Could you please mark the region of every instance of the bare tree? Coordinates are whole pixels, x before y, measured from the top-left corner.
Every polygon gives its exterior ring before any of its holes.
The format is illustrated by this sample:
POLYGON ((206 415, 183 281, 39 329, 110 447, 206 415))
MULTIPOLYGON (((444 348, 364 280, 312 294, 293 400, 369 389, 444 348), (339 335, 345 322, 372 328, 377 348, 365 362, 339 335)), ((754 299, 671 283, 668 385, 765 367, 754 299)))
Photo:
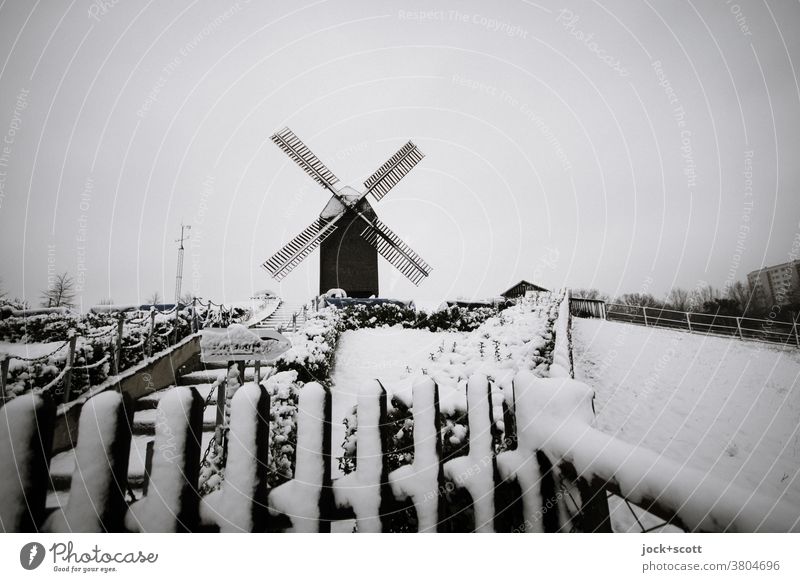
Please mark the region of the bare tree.
POLYGON ((113 299, 111 298, 104 298, 99 301, 99 305, 113 305, 114 303, 113 299))
POLYGON ((159 291, 155 290, 146 300, 147 304, 153 305, 160 304, 161 300, 161 297, 159 291))
POLYGON ((736 281, 727 288, 727 298, 735 302, 742 313, 749 311, 754 311, 756 308, 752 296, 752 291, 748 285, 740 281, 736 281))
POLYGON ((617 298, 616 302, 624 305, 648 307, 661 307, 662 303, 655 298, 652 294, 646 293, 627 293, 629 294, 624 294, 617 298))
POLYGON ((718 291, 710 285, 706 284, 704 285, 698 286, 690 293, 689 311, 702 311, 705 304, 713 302, 720 297, 718 291))
POLYGON ((75 307, 75 300, 76 294, 74 280, 66 271, 64 273, 56 275, 54 280, 47 290, 42 292, 42 306, 47 307, 75 307))
POLYGON ((687 311, 690 304, 690 292, 686 289, 675 287, 669 293, 667 299, 669 306, 678 311, 687 311))

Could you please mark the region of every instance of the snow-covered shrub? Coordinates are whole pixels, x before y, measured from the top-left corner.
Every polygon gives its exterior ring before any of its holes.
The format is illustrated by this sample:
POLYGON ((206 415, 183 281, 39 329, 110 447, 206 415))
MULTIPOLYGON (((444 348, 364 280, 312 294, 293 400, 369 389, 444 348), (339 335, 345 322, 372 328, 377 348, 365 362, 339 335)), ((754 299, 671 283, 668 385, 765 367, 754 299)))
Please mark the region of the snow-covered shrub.
POLYGON ((414 308, 391 303, 381 303, 383 304, 370 305, 358 304, 339 309, 336 314, 340 331, 400 325, 406 328, 413 328, 417 326, 418 314, 414 308))
POLYGON ((31 343, 40 343, 56 341, 63 341, 67 336, 70 329, 80 330, 85 328, 79 316, 72 313, 68 314, 52 313, 51 314, 33 315, 25 317, 10 317, 0 320, 0 340, 8 342, 31 343))
MULTIPOLYGON (((70 396, 75 398, 93 386, 100 384, 115 372, 112 365, 116 358, 118 313, 87 314, 81 317, 71 313, 61 314, 34 315, 27 317, 10 317, 0 321, 0 329, 5 341, 23 344, 64 342, 73 333, 77 338, 70 396)), ((68 347, 40 361, 28 361, 13 357, 9 365, 8 394, 13 397, 29 390, 42 388, 51 383, 66 366, 68 347)), ((134 318, 128 317, 123 327, 122 350, 120 357, 120 372, 141 362, 148 355, 148 338, 150 334, 150 318, 145 312, 134 318)), ((191 312, 185 309, 178 314, 177 322, 174 314, 166 315, 159 313, 155 316, 150 353, 155 354, 168 348, 176 338, 176 324, 178 341, 191 334, 191 312)), ((58 386, 52 387, 57 400, 61 400, 60 381, 58 386)))
POLYGON ((284 333, 292 342, 292 348, 279 357, 275 365, 278 371, 295 371, 300 382, 316 381, 327 384, 339 331, 336 311, 331 309, 324 309, 310 316, 297 331, 284 333))
POLYGON ((434 332, 443 331, 458 331, 467 332, 475 330, 484 322, 490 318, 498 315, 499 309, 495 307, 482 307, 472 308, 456 306, 452 306, 429 314, 425 314, 418 319, 416 327, 422 329, 427 329, 434 332))
POLYGON ((380 304, 371 305, 359 304, 338 309, 338 318, 340 331, 399 325, 409 329, 427 329, 434 332, 443 331, 471 331, 480 326, 483 322, 499 313, 499 308, 487 306, 483 307, 471 307, 453 306, 430 313, 416 311, 413 307, 388 302, 380 304))

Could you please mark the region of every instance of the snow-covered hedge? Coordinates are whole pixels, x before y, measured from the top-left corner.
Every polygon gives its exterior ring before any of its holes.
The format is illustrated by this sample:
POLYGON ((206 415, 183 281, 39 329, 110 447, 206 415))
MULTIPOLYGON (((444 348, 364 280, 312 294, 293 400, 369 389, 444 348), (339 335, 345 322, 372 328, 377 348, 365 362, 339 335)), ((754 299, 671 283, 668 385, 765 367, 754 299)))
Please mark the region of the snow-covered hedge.
POLYGON ((336 311, 332 309, 324 309, 316 313, 310 315, 296 332, 283 332, 291 341, 293 347, 283 354, 277 361, 275 365, 278 371, 295 371, 300 382, 317 381, 323 384, 327 383, 336 345, 340 331, 336 311))
MULTIPOLYGON (((77 397, 91 386, 103 383, 113 372, 111 364, 115 359, 118 313, 109 312, 89 313, 82 316, 67 312, 0 319, 0 341, 9 342, 19 346, 18 352, 28 345, 31 352, 35 352, 38 344, 57 342, 63 344, 72 333, 77 336, 71 395, 77 397)), ((9 363, 8 394, 13 397, 29 390, 45 387, 52 383, 66 366, 68 351, 66 346, 57 352, 36 361, 13 357, 9 363)), ((147 358, 147 341, 150 334, 150 318, 148 312, 140 312, 128 317, 123 329, 122 351, 120 358, 120 372, 147 358)), ((191 334, 192 322, 191 308, 187 307, 178 312, 177 323, 175 314, 155 313, 151 353, 162 351, 174 342, 177 324, 177 340, 181 340, 191 334)), ((235 322, 250 316, 246 309, 224 310, 201 307, 197 315, 200 326, 227 321, 235 322)))
POLYGON ((413 329, 427 329, 431 331, 471 331, 477 328, 488 319, 497 315, 500 310, 496 307, 484 307, 472 308, 457 306, 453 306, 429 313, 418 311, 412 307, 390 303, 372 305, 355 305, 338 309, 337 318, 340 331, 400 325, 404 328, 413 329))

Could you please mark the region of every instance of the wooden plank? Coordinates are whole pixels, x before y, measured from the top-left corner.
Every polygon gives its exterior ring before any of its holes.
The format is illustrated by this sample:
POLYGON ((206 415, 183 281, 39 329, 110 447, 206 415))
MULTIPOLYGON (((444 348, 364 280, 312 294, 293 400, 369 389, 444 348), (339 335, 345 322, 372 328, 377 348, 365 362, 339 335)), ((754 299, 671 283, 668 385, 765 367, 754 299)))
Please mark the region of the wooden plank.
POLYGON ((106 390, 113 389, 129 395, 134 400, 176 383, 179 369, 195 358, 199 357, 199 335, 195 334, 170 349, 156 355, 150 360, 127 370, 85 393, 75 400, 58 407, 53 436, 53 455, 73 447, 77 441, 79 416, 83 405, 92 396, 106 390))

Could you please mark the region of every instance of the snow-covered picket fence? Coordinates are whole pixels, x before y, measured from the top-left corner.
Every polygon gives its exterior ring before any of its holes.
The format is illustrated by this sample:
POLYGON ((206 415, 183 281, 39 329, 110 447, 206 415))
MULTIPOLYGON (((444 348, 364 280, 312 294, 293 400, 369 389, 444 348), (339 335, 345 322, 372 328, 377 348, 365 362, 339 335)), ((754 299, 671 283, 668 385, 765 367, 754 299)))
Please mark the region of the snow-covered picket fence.
POLYGON ((55 408, 48 394, 25 394, 0 409, 0 463, 17 471, 4 471, 0 480, 0 522, 4 531, 329 531, 333 521, 354 519, 359 531, 386 531, 392 518, 412 509, 418 531, 610 531, 606 493, 609 488, 691 531, 799 531, 798 509, 783 502, 761 498, 659 458, 656 454, 616 441, 593 428, 592 389, 570 378, 542 378, 523 370, 514 377, 511 411, 515 418, 503 438, 510 446, 498 454, 490 416, 491 383, 478 373, 468 380, 469 454, 444 462, 441 455, 441 430, 438 419, 438 388, 431 378, 421 378, 414 386, 414 441, 412 462, 391 472, 387 470, 386 394, 379 382, 363 387, 358 402, 360 417, 357 471, 339 479, 331 479, 331 427, 330 394, 320 383, 306 383, 300 394, 296 467, 293 480, 267 491, 269 397, 264 387, 253 382, 238 389, 232 400, 226 480, 220 489, 202 499, 198 491, 203 401, 193 387, 179 387, 161 400, 146 495, 128 507, 124 499, 130 438, 129 398, 113 391, 92 397, 83 407, 75 468, 67 506, 48 515, 45 509, 50 434, 55 408), (452 502, 461 493, 461 506, 452 502))
POLYGON ((404 452, 407 461, 393 471, 386 389, 377 379, 358 387, 355 438, 355 470, 342 478, 332 478, 332 436, 334 430, 329 389, 318 382, 306 382, 299 390, 296 424, 296 455, 292 477, 270 490, 270 392, 260 383, 245 384, 217 401, 222 403, 227 461, 222 485, 203 497, 199 486, 204 403, 195 388, 179 386, 160 401, 155 437, 151 443, 144 496, 130 505, 125 500, 131 425, 129 396, 108 390, 83 401, 71 488, 66 506, 48 514, 45 507, 55 408, 49 393, 24 394, 0 408, 0 464, 17 469, 0 473, 0 527, 6 531, 275 531, 328 532, 336 521, 362 532, 395 531, 494 531, 507 532, 612 531, 607 498, 609 491, 688 531, 800 531, 800 509, 788 503, 759 496, 606 435, 594 428, 593 389, 572 378, 569 297, 565 292, 555 310, 552 377, 542 377, 537 368, 518 370, 502 387, 503 423, 497 423, 495 378, 476 370, 466 383, 467 441, 460 456, 444 458, 438 382, 430 374, 417 377, 412 386, 413 450, 404 452))

